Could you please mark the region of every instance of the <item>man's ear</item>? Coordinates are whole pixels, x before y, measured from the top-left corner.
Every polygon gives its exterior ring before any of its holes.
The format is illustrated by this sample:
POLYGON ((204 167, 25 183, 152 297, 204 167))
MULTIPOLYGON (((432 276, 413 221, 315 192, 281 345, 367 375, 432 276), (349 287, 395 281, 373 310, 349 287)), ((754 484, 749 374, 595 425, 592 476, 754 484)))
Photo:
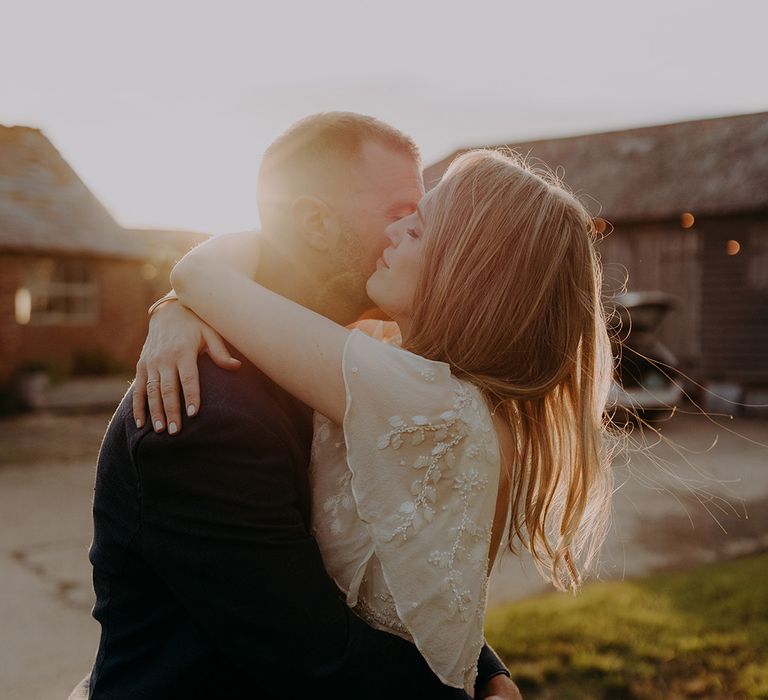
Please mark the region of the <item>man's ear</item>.
POLYGON ((307 245, 320 252, 326 252, 334 246, 339 234, 340 227, 337 215, 324 201, 316 197, 308 195, 304 195, 297 198, 292 205, 292 214, 295 227, 307 245))

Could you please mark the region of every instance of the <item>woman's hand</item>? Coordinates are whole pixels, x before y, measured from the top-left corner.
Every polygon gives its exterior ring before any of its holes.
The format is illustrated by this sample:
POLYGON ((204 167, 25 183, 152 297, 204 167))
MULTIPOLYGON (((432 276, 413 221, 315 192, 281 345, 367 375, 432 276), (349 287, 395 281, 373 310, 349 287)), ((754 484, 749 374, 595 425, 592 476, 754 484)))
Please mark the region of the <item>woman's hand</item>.
POLYGON ((176 301, 168 301, 161 306, 151 315, 148 334, 136 367, 136 377, 133 389, 133 412, 137 427, 143 427, 146 421, 146 408, 148 403, 153 428, 158 432, 168 429, 170 435, 178 433, 182 427, 181 393, 184 399, 184 413, 188 416, 194 416, 200 409, 200 395, 197 359, 199 354, 205 351, 220 368, 232 370, 239 368, 241 363, 231 355, 220 335, 192 312, 176 301))

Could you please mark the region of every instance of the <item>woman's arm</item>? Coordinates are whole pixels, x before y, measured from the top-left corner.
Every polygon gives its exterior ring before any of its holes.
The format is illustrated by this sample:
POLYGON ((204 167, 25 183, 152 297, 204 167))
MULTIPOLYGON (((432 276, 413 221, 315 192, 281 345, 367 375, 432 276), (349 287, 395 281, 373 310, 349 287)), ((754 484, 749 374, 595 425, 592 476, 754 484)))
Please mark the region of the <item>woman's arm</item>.
POLYGON ((253 239, 233 238, 226 242, 229 251, 223 256, 208 242, 188 253, 172 270, 171 281, 180 301, 215 329, 284 389, 337 423, 342 423, 345 404, 345 393, 341 367, 343 350, 349 331, 326 318, 261 286, 252 280, 258 258, 251 247, 250 256, 240 253, 249 242, 253 247, 253 239))
POLYGON ((232 269, 252 279, 256 276, 258 267, 260 244, 259 233, 255 231, 246 231, 213 236, 191 250, 184 258, 192 256, 201 262, 216 263, 232 269))

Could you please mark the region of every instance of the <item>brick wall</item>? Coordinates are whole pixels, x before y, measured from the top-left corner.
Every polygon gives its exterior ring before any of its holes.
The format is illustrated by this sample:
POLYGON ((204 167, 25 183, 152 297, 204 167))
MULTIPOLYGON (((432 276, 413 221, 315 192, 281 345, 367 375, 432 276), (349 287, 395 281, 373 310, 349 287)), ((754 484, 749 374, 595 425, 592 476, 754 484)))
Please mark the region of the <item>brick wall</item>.
POLYGON ((147 309, 151 302, 167 290, 169 269, 160 265, 153 280, 146 280, 144 261, 99 259, 92 259, 94 275, 98 285, 99 303, 98 321, 94 323, 71 325, 19 325, 15 318, 15 292, 21 284, 23 267, 36 259, 33 255, 0 254, 0 385, 7 383, 18 369, 27 363, 37 361, 53 363, 65 369, 71 365, 73 355, 79 350, 102 349, 132 369, 141 350, 147 327, 147 309))
POLYGON ((15 294, 20 282, 20 270, 17 256, 0 255, 0 387, 9 380, 15 360, 18 354, 19 336, 20 327, 15 320, 15 294))

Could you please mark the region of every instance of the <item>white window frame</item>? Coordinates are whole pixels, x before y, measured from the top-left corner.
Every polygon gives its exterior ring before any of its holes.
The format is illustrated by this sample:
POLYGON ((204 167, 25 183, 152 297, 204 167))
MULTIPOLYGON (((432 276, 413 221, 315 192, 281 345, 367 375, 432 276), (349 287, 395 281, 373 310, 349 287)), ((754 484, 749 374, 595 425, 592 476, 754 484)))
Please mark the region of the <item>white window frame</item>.
MULTIPOLYGON (((99 321, 99 288, 96 271, 97 263, 89 260, 75 260, 63 258, 50 258, 35 261, 27 272, 25 288, 29 294, 31 302, 28 318, 25 325, 43 326, 48 325, 93 325, 99 321), (73 265, 82 265, 87 272, 88 282, 73 282, 56 280, 56 266, 73 265), (49 310, 36 308, 41 297, 47 300, 51 298, 80 301, 79 307, 85 310, 73 311, 49 310), (49 263, 54 267, 53 279, 42 279, 39 265, 49 263)), ((19 317, 17 312, 17 322, 24 323, 19 317)))

